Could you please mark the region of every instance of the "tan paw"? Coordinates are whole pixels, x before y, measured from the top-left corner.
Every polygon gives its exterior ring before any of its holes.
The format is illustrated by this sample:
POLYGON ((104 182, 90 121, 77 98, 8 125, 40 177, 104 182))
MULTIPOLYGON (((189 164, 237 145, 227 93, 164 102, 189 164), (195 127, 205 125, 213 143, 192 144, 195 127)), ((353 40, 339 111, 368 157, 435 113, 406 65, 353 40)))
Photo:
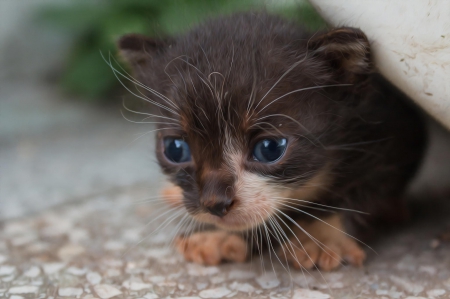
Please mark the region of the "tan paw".
POLYGON ((286 255, 287 261, 293 265, 297 269, 301 268, 306 269, 318 268, 325 271, 329 271, 338 267, 345 261, 355 266, 362 266, 363 262, 365 259, 365 253, 352 239, 348 238, 345 242, 342 242, 317 244, 312 241, 306 241, 302 242, 303 247, 298 245, 298 241, 295 245, 284 244, 279 253, 282 256, 286 255))
POLYGON ((279 253, 280 256, 286 258, 287 262, 291 264, 297 269, 311 269, 316 265, 318 258, 320 254, 320 249, 315 243, 311 242, 305 244, 301 244, 304 246, 298 246, 298 242, 294 245, 284 244, 281 249, 279 253))
POLYGON ((247 257, 247 244, 242 237, 222 231, 213 231, 211 232, 204 232, 196 233, 186 237, 177 237, 176 246, 179 252, 184 255, 186 260, 205 265, 216 265, 223 261, 244 262, 247 257))
POLYGON ((350 239, 349 242, 347 242, 343 245, 344 249, 342 256, 344 260, 353 265, 359 267, 363 266, 363 263, 366 257, 365 253, 354 240, 350 239))
POLYGON ((365 257, 365 253, 354 240, 342 232, 343 229, 338 217, 323 220, 334 226, 332 227, 319 221, 315 221, 311 223, 298 223, 309 235, 300 230, 294 230, 296 236, 290 239, 292 243, 285 243, 279 252, 282 257, 286 257, 287 261, 293 265, 297 269, 303 268, 304 269, 320 268, 321 270, 328 271, 332 270, 338 267, 345 261, 356 266, 362 266, 365 257))

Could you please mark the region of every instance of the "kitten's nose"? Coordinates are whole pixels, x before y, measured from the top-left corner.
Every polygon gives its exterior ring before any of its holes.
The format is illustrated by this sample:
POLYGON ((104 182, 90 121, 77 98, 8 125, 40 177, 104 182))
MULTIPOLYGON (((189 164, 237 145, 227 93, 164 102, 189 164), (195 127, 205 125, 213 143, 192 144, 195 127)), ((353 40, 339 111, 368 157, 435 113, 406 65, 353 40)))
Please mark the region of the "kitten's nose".
POLYGON ((226 215, 229 211, 233 203, 233 200, 231 199, 226 199, 224 200, 219 202, 214 204, 214 205, 204 207, 208 210, 208 212, 219 217, 222 217, 226 215))

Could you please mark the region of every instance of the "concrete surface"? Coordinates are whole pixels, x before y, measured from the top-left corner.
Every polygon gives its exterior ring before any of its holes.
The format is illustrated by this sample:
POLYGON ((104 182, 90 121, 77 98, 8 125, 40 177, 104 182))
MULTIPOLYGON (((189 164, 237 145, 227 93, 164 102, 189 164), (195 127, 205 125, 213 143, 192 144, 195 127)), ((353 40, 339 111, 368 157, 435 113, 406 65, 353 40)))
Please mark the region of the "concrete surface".
POLYGON ((380 242, 373 244, 374 252, 367 250, 369 257, 364 268, 344 267, 331 273, 288 271, 276 264, 277 275, 273 274, 269 258, 265 255, 263 268, 258 257, 245 264, 226 264, 216 267, 205 267, 187 263, 170 247, 173 236, 178 231, 181 217, 175 218, 170 223, 172 212, 159 219, 168 208, 152 201, 142 202, 149 195, 147 189, 135 188, 129 192, 115 191, 87 198, 83 201, 50 209, 31 217, 5 221, 2 225, 0 235, 0 297, 13 299, 28 298, 195 298, 368 298, 450 298, 450 231, 445 235, 445 228, 450 229, 449 207, 439 207, 439 213, 426 207, 420 207, 422 216, 406 228, 393 232, 385 232, 380 242))
POLYGON ((93 108, 92 106, 80 104, 40 82, 28 81, 11 81, 1 83, 0 94, 1 103, 0 132, 1 147, 0 152, 1 175, 0 202, 2 207, 0 211, 0 219, 12 218, 44 210, 48 207, 123 187, 144 184, 150 188, 157 183, 159 170, 153 159, 153 136, 147 135, 137 139, 140 134, 152 129, 143 125, 139 126, 129 123, 122 118, 119 108, 93 108))

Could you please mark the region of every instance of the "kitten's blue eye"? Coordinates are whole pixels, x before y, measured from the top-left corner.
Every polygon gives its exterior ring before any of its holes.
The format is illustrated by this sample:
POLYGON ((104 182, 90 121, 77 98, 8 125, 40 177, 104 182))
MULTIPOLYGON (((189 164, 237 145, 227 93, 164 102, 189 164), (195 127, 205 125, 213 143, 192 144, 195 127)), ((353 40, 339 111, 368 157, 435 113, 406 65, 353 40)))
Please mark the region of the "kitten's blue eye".
POLYGON ((190 149, 188 143, 181 139, 171 138, 170 137, 164 139, 164 146, 165 148, 164 153, 167 158, 171 161, 175 163, 180 163, 187 162, 191 160, 191 156, 190 149))
POLYGON ((277 139, 264 139, 258 142, 255 146, 253 152, 254 159, 260 162, 267 163, 273 162, 277 160, 282 157, 286 149, 287 145, 287 139, 283 138, 277 139))

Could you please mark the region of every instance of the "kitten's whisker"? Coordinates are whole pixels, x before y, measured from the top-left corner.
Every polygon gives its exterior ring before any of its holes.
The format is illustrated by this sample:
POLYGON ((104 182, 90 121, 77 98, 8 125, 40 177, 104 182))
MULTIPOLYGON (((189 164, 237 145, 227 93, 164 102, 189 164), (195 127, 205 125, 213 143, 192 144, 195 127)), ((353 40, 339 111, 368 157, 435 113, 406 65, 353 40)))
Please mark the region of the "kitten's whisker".
POLYGON ((307 215, 331 227, 349 237, 362 244, 368 248, 376 254, 377 254, 375 250, 365 243, 355 237, 336 227, 321 219, 320 218, 313 215, 300 209, 281 203, 280 204, 291 208, 297 211, 307 215))
MULTIPOLYGON (((168 226, 171 222, 185 212, 185 210, 178 207, 174 208, 179 210, 174 213, 174 214, 167 218, 156 228, 149 234, 145 237, 147 238, 154 234, 156 232, 163 229, 168 226)), ((159 218, 163 215, 161 215, 156 218, 155 219, 155 220, 159 218)), ((153 219, 152 223, 154 221, 153 219)), ((146 227, 148 226, 147 224, 146 227)))
MULTIPOLYGON (((176 91, 180 91, 180 89, 177 84, 176 84, 172 78, 172 77, 167 71, 167 67, 176 59, 173 59, 168 63, 164 69, 164 72, 169 79, 172 83, 172 85, 178 90, 176 91)), ((181 73, 178 67, 176 65, 175 67, 178 73, 182 79, 184 83, 185 89, 185 96, 187 93, 187 87, 186 83, 184 79, 184 77, 181 73)))
MULTIPOLYGON (((180 70, 176 65, 175 67, 178 73, 180 78, 182 79, 184 86, 184 95, 186 96, 188 94, 187 85, 186 81, 180 70)), ((169 77, 174 85, 177 89, 179 92, 180 90, 177 85, 173 82, 170 76, 166 73, 169 77)))
POLYGON ((352 148, 346 147, 348 148, 341 148, 331 149, 327 148, 326 150, 341 151, 352 151, 364 153, 371 155, 372 155, 380 157, 384 157, 381 154, 374 151, 364 150, 365 149, 352 148))
MULTIPOLYGON (((225 81, 225 77, 219 72, 216 71, 212 72, 207 76, 209 82, 212 75, 218 75, 222 77, 222 81, 221 92, 216 94, 217 98, 223 99, 223 92, 225 81)), ((216 90, 216 85, 214 85, 214 90, 216 90)))
POLYGON ((324 207, 332 209, 345 211, 349 212, 353 212, 363 214, 369 215, 370 213, 365 212, 357 210, 344 208, 336 207, 318 203, 311 201, 304 200, 295 198, 279 197, 272 197, 276 199, 289 200, 295 201, 302 202, 313 205, 324 207))
POLYGON ((179 107, 171 100, 166 97, 158 92, 136 81, 135 83, 134 81, 136 91, 142 96, 146 98, 149 98, 136 86, 139 86, 144 89, 151 92, 154 95, 158 97, 164 101, 168 104, 173 108, 179 111, 180 111, 179 107))
POLYGON ((259 218, 261 218, 265 233, 266 237, 267 243, 269 246, 269 251, 268 249, 269 255, 269 259, 271 263, 272 268, 274 273, 276 273, 273 262, 272 258, 271 249, 275 252, 274 250, 271 242, 269 233, 268 228, 264 220, 264 219, 260 213, 257 214, 261 217, 259 218))
MULTIPOLYGON (((259 224, 256 228, 257 245, 260 258, 261 265, 263 270, 264 275, 265 273, 265 269, 263 255, 263 244, 261 231, 261 227, 259 224), (261 241, 261 246, 260 243, 260 239, 261 241)), ((255 217, 256 219, 256 214, 255 217)))
MULTIPOLYGON (((230 67, 228 71, 224 80, 224 83, 229 77, 231 72, 234 65, 234 58, 235 52, 234 43, 235 42, 231 41, 232 45, 232 54, 231 58, 230 67)), ((224 97, 226 96, 226 91, 225 94, 221 95, 224 97)), ((222 94, 223 92, 223 87, 222 89, 222 94)))
MULTIPOLYGON (((259 244, 259 225, 254 227, 255 231, 255 239, 256 245, 258 252, 259 257, 261 266, 263 268, 262 252, 260 247, 259 244)), ((256 215, 252 215, 251 214, 253 223, 255 223, 256 215)))
POLYGON ((179 123, 163 122, 152 122, 138 121, 134 121, 129 119, 124 115, 122 111, 121 110, 121 114, 124 119, 129 122, 137 124, 162 124, 173 125, 179 127, 180 127, 180 125, 179 123))
POLYGON ((114 209, 120 208, 124 209, 129 208, 133 208, 139 205, 148 204, 156 205, 163 204, 167 204, 167 202, 163 199, 153 199, 155 200, 150 200, 138 202, 129 203, 125 204, 114 204, 104 211, 108 211, 114 209))
POLYGON ((131 143, 135 142, 139 139, 145 136, 154 132, 160 131, 163 130, 172 130, 176 127, 167 127, 165 128, 160 128, 146 132, 140 134, 140 136, 133 140, 131 143))
MULTIPOLYGON (((149 234, 144 238, 148 238, 157 232, 162 231, 167 227, 176 219, 181 216, 184 211, 182 210, 177 213, 173 215, 168 218, 163 222, 155 229, 149 234)), ((184 217, 183 218, 184 220, 184 217)))
POLYGON ((177 119, 164 116, 158 115, 142 112, 137 111, 130 109, 125 105, 125 101, 123 101, 122 105, 125 110, 132 113, 141 115, 145 115, 149 117, 153 117, 166 119, 171 120, 177 122, 179 121, 177 119))
POLYGON ((172 109, 153 100, 152 100, 146 96, 141 96, 137 94, 132 91, 124 84, 113 70, 113 73, 122 86, 129 92, 136 97, 141 99, 154 105, 163 109, 176 115, 179 115, 178 112, 177 112, 172 109))
MULTIPOLYGON (((308 181, 311 177, 312 174, 316 174, 317 172, 317 170, 313 170, 304 173, 298 176, 288 178, 279 180, 277 177, 277 182, 278 181, 285 183, 296 183, 305 182, 305 184, 300 188, 309 188, 321 186, 321 184, 312 184, 308 181), (303 180, 306 179, 308 180, 303 180)), ((271 176, 273 177, 271 178, 276 178, 276 177, 271 176)))
MULTIPOLYGON (((162 94, 140 82, 127 72, 117 61, 109 52, 109 58, 111 59, 112 58, 113 60, 127 76, 126 76, 119 72, 122 76, 134 84, 139 86, 149 91, 158 97, 165 101, 174 108, 179 110, 178 106, 170 99, 162 94)), ((112 66, 111 62, 111 60, 110 63, 112 66)), ((143 95, 140 91, 139 92, 143 95)))
MULTIPOLYGON (((249 251, 250 257, 250 264, 253 265, 253 254, 254 242, 253 237, 254 239, 254 226, 251 226, 251 232, 250 243, 251 241, 250 245, 250 249, 249 251)), ((247 241, 248 243, 248 240, 247 241)))
POLYGON ((327 146, 326 149, 335 149, 344 148, 349 146, 362 145, 372 144, 384 141, 390 140, 393 138, 391 137, 386 137, 388 138, 384 138, 375 140, 359 142, 344 144, 331 146, 327 146))
MULTIPOLYGON (((122 86, 129 92, 133 95, 143 100, 161 108, 167 111, 179 116, 178 112, 177 112, 170 108, 153 100, 152 100, 145 96, 144 97, 137 94, 130 90, 122 81, 117 74, 121 75, 121 76, 127 80, 131 81, 130 79, 115 69, 110 60, 108 64, 108 62, 104 57, 102 53, 101 52, 101 56, 110 67, 113 72, 114 75, 122 86)), ((111 59, 111 54, 110 57, 111 59)))
POLYGON ((269 106, 275 102, 291 94, 303 91, 318 89, 330 87, 337 87, 350 86, 353 84, 333 84, 331 85, 323 85, 308 87, 303 88, 291 91, 291 92, 286 93, 283 95, 273 100, 261 109, 258 112, 258 114, 262 112, 264 110, 269 106))
POLYGON ((212 87, 202 78, 200 77, 202 76, 197 75, 200 80, 204 83, 206 87, 208 87, 209 90, 213 98, 215 98, 220 104, 220 98, 217 98, 215 92, 213 91, 213 87, 212 87))
MULTIPOLYGON (((328 289, 331 290, 325 278, 322 273, 318 267, 307 252, 303 245, 294 232, 290 227, 279 215, 275 213, 274 215, 282 222, 295 238, 310 261, 313 263, 314 267, 319 273, 323 280, 327 286, 328 289)), ((308 233, 296 222, 290 217, 281 211, 280 209, 274 208, 278 213, 280 213, 284 216, 289 220, 303 232, 308 235, 308 233)), ((309 273, 306 268, 304 269, 309 273)))
MULTIPOLYGON (((281 217, 279 215, 275 214, 276 217, 280 219, 279 220, 283 222, 283 223, 289 230, 295 238, 301 247, 301 250, 303 250, 307 256, 314 265, 317 268, 313 260, 312 260, 303 246, 303 245, 296 235, 285 221, 283 221, 281 217)), ((285 214, 280 210, 275 208, 276 211, 283 214, 283 216, 287 217, 291 222, 294 221, 294 220, 285 214)), ((295 248, 299 249, 300 251, 300 248, 291 242, 295 248)))
POLYGON ((193 88, 195 95, 197 95, 200 93, 197 90, 193 81, 193 76, 191 74, 190 69, 187 70, 189 75, 188 76, 189 80, 190 78, 192 88, 193 88))
MULTIPOLYGON (((204 131, 204 132, 200 132, 202 131, 197 131, 201 136, 205 137, 204 133, 205 132, 207 132, 207 130, 200 118, 198 114, 197 116, 197 113, 193 113, 193 114, 199 122, 201 125, 204 131)), ((206 117, 206 114, 203 108, 201 108, 198 104, 197 106, 196 98, 195 101, 195 106, 201 110, 206 117)), ((206 119, 209 121, 209 118, 206 119)))
POLYGON ((175 239, 185 220, 189 215, 187 212, 180 220, 179 222, 174 229, 172 234, 170 238, 170 243, 169 241, 167 245, 166 244, 167 248, 168 248, 172 246, 175 239))
POLYGON ((177 197, 176 196, 176 195, 163 196, 162 195, 158 196, 147 197, 144 199, 142 199, 125 203, 112 203, 111 205, 114 207, 131 205, 145 203, 149 203, 157 201, 165 202, 165 198, 177 197))
POLYGON ((201 45, 202 44, 198 44, 198 45, 202 51, 206 60, 207 60, 209 71, 210 72, 211 72, 213 68, 212 67, 207 55, 204 49, 201 45))
MULTIPOLYGON (((328 249, 329 249, 328 247, 316 238, 310 234, 305 231, 307 230, 302 231, 312 240, 323 250, 325 251, 324 248, 321 247, 321 245, 327 248, 328 249)), ((337 254, 330 249, 331 251, 337 255, 337 254)), ((286 205, 287 206, 291 208, 293 207, 286 205)), ((338 261, 337 259, 334 260, 338 261)))
MULTIPOLYGON (((122 255, 122 257, 126 256, 131 250, 135 248, 139 245, 145 240, 153 234, 159 227, 156 229, 150 234, 142 238, 142 239, 132 246, 129 247, 122 255)), ((179 209, 177 208, 169 207, 169 210, 168 210, 151 221, 145 225, 143 229, 144 229, 150 225, 153 222, 158 219, 162 216, 167 214, 169 212, 174 212, 172 211, 179 209)), ((174 215, 178 215, 180 211, 174 215)), ((171 217, 173 219, 177 217, 171 217)), ((165 222, 164 220, 163 224, 165 222)), ((166 220, 167 222, 167 219, 166 220)))
POLYGON ((156 131, 158 131, 168 129, 173 129, 177 127, 165 127, 163 128, 157 128, 157 129, 145 132, 137 133, 136 133, 132 135, 139 136, 145 135, 156 131))
MULTIPOLYGON (((273 233, 270 234, 276 239, 276 241, 280 244, 282 244, 281 240, 276 229, 275 229, 273 224, 273 220, 272 216, 268 218, 269 224, 272 229, 273 233)), ((291 280, 293 279, 291 273, 290 268, 288 263, 286 263, 286 268, 283 262, 280 259, 273 246, 271 245, 272 248, 275 256, 280 263, 284 270, 288 272, 291 279, 291 280)), ((285 257, 285 261, 286 259, 286 255, 283 247, 281 247, 285 257)))
MULTIPOLYGON (((334 213, 338 213, 336 211, 328 209, 322 208, 313 207, 308 205, 296 203, 294 203, 296 207, 300 207, 305 208, 316 210, 324 212, 334 213)), ((288 201, 287 201, 288 203, 290 202, 288 201)))
POLYGON ((257 76, 256 61, 255 56, 255 52, 252 52, 252 64, 253 78, 252 87, 250 95, 249 100, 247 107, 247 117, 249 114, 251 105, 253 105, 256 95, 257 76))
POLYGON ((319 248, 334 260, 338 262, 341 266, 343 266, 342 261, 341 263, 342 257, 326 245, 310 234, 305 231, 307 230, 303 230, 303 231, 319 248), (337 258, 336 258, 330 253, 332 253, 339 257, 337 258), (328 250, 330 251, 327 251, 328 250))
MULTIPOLYGON (((168 210, 165 212, 161 214, 160 214, 155 218, 149 222, 142 228, 143 230, 150 226, 151 224, 160 218, 164 216, 170 212, 172 212, 178 210, 179 210, 178 212, 182 211, 182 208, 180 211, 180 207, 168 207, 168 210)), ((159 228, 167 219, 162 222, 158 228, 154 229, 153 232, 154 232, 159 229, 159 228)), ((175 215, 178 214, 177 212, 175 215)))
MULTIPOLYGON (((295 177, 289 178, 283 178, 276 181, 278 181, 287 184, 294 184, 298 186, 298 183, 306 183, 300 187, 303 189, 320 187, 323 185, 319 183, 317 184, 311 184, 308 180, 312 177, 308 174, 304 174, 295 177)), ((309 173, 315 173, 315 171, 313 171, 309 173)), ((272 176, 272 178, 276 178, 274 177, 272 176)))
MULTIPOLYGON (((274 221, 274 223, 276 226, 279 233, 282 238, 282 240, 286 240, 286 241, 290 248, 290 251, 288 247, 287 249, 288 251, 297 262, 300 266, 303 273, 303 270, 307 271, 309 273, 306 268, 303 267, 299 261, 296 255, 295 256, 295 251, 294 247, 300 250, 300 248, 293 243, 289 238, 286 233, 283 229, 278 221, 275 217, 273 217, 274 221)), ((286 244, 284 241, 283 242, 281 245, 286 244)), ((286 258, 286 262, 288 262, 287 260, 287 256, 286 258)), ((284 248, 282 245, 281 247, 284 249, 284 248)))
MULTIPOLYGON (((294 247, 300 250, 289 238, 275 217, 272 217, 274 221, 274 223, 280 235, 283 242, 280 245, 283 251, 285 258, 286 263, 289 267, 289 262, 283 245, 287 243, 291 250, 289 250, 289 248, 286 248, 291 255, 295 260, 300 267, 305 282, 309 289, 305 273, 305 271, 309 274, 310 274, 308 270, 300 263, 295 253, 294 247)), ((291 277, 291 282, 293 281, 291 277)), ((279 215, 274 215, 277 216, 279 215)))
POLYGON ((288 70, 283 73, 280 77, 274 84, 267 92, 259 101, 254 110, 255 111, 256 109, 260 104, 267 96, 278 84, 281 80, 295 68, 299 65, 306 60, 307 56, 307 52, 305 56, 305 57, 300 60, 292 65, 288 70))
POLYGON ((193 218, 191 217, 192 218, 187 221, 189 221, 186 227, 186 230, 185 230, 180 233, 180 242, 181 242, 183 247, 189 245, 190 238, 189 237, 191 234, 193 230, 193 218))

